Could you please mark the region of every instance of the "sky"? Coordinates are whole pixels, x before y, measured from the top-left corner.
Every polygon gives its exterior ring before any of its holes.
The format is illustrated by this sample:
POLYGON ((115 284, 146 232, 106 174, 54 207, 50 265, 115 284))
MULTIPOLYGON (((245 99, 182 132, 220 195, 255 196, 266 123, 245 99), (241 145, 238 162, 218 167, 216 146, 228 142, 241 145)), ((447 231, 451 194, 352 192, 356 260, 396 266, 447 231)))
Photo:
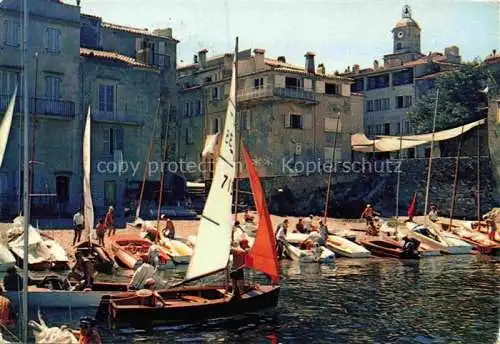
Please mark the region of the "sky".
MULTIPOLYGON (((443 52, 445 47, 458 45, 463 60, 469 61, 477 57, 484 59, 492 50, 500 48, 500 0, 283 0, 81 0, 82 12, 99 16, 105 21, 142 28, 154 29, 172 27, 174 38, 179 40, 177 62, 181 64, 192 63, 193 55, 203 48, 208 49, 208 56, 234 51, 235 36, 239 37, 239 50, 259 48, 265 49, 268 57, 286 56, 287 62, 303 65, 305 52, 311 51, 316 54, 316 64, 324 63, 328 72, 344 71, 347 66, 358 64, 363 68, 372 66, 374 59, 382 60, 384 54, 392 53, 392 27, 400 19, 403 5, 411 5, 413 19, 417 21, 421 29, 421 53, 432 51, 443 52)), ((66 4, 77 1, 65 0, 66 4)))

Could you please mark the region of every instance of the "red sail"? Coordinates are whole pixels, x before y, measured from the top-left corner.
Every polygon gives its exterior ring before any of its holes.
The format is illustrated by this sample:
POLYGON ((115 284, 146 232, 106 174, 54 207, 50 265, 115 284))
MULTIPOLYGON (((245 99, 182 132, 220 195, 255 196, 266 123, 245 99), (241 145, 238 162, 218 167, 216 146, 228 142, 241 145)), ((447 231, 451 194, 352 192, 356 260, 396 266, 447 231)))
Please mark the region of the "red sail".
POLYGON ((265 198, 262 186, 255 167, 251 158, 245 147, 242 144, 242 149, 249 177, 251 187, 258 215, 258 227, 255 241, 246 261, 246 266, 262 272, 268 275, 275 282, 279 282, 279 271, 276 253, 276 243, 272 225, 265 198))
POLYGON ((408 209, 408 216, 411 222, 413 220, 414 212, 415 214, 416 200, 416 192, 413 197, 412 201, 408 209))

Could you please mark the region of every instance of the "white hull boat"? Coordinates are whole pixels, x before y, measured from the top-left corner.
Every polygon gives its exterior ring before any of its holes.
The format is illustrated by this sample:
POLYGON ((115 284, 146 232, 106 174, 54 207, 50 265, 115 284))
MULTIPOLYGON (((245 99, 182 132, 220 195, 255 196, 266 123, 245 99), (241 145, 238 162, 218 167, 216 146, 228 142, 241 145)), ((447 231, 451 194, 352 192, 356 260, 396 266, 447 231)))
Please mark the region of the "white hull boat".
POLYGON ((335 259, 335 253, 325 247, 321 247, 315 248, 311 250, 302 250, 289 244, 287 245, 287 249, 293 260, 299 261, 301 263, 320 263, 327 264, 333 262, 335 259))
MULTIPOLYGON (((97 308, 99 305, 103 296, 111 294, 109 291, 65 291, 53 290, 49 291, 44 289, 30 288, 29 289, 29 309, 48 308, 62 308, 66 309, 75 308, 97 308)), ((5 293, 9 299, 15 311, 19 310, 19 302, 22 296, 22 292, 9 291, 5 293)))
POLYGON ((345 238, 335 235, 329 235, 326 244, 327 247, 336 254, 340 256, 352 258, 367 258, 372 254, 367 249, 362 246, 355 243, 345 238))
POLYGON ((287 242, 291 244, 298 245, 304 242, 309 236, 309 234, 301 233, 288 233, 286 236, 286 238, 287 242))
POLYGON ((458 243, 454 243, 450 241, 446 241, 443 237, 438 234, 435 239, 417 232, 414 230, 425 227, 412 222, 406 222, 406 228, 402 228, 403 233, 409 236, 418 240, 422 243, 426 245, 431 249, 439 250, 440 252, 448 254, 466 254, 470 253, 470 248, 466 246, 459 245, 458 243))

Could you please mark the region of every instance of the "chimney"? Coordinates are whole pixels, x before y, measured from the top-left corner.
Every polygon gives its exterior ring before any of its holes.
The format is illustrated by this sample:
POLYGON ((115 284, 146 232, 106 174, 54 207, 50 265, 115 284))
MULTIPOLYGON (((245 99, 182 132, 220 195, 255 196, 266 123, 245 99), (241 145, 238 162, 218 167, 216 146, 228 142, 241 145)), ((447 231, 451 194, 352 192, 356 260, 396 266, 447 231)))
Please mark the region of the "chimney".
POLYGON ((206 66, 206 53, 208 52, 207 49, 203 49, 199 51, 198 54, 199 67, 201 68, 205 68, 206 66))
POLYGON ((358 64, 354 64, 353 67, 353 72, 356 74, 358 74, 360 70, 360 65, 358 64))
POLYGON ((277 60, 279 61, 277 62, 286 63, 286 59, 285 56, 278 56, 277 60))
POLYGON ((378 60, 374 60, 373 64, 373 68, 374 70, 378 70, 379 68, 379 64, 378 60))
POLYGON ((319 74, 325 75, 326 73, 326 69, 324 64, 322 63, 318 65, 317 72, 319 74))
POLYGON ((492 54, 492 56, 495 56, 496 54, 496 49, 493 49, 492 54))
POLYGON ((80 7, 80 2, 82 1, 78 0, 76 2, 78 7, 80 7))
POLYGON ((307 52, 305 55, 305 71, 308 73, 314 74, 315 70, 314 71, 315 66, 314 59, 315 54, 311 52, 307 52))
POLYGON ((193 55, 193 63, 196 64, 198 63, 198 57, 195 53, 195 55, 193 55))
POLYGON ((263 49, 255 48, 253 51, 254 54, 255 68, 256 71, 264 69, 264 62, 265 50, 263 49))

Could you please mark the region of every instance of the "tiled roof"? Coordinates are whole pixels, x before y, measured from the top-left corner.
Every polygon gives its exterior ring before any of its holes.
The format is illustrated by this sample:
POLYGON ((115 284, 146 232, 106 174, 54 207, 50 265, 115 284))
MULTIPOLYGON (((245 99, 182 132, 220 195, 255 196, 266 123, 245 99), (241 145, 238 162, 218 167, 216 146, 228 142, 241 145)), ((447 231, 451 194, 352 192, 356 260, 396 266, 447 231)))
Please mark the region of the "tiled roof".
POLYGON ((491 55, 485 59, 485 63, 490 64, 495 64, 500 62, 500 54, 494 54, 496 55, 491 55))
POLYGON ((134 58, 128 56, 122 55, 116 52, 104 51, 84 48, 80 48, 80 55, 87 57, 92 57, 109 60, 120 62, 134 67, 144 68, 148 69, 157 70, 156 66, 153 66, 136 61, 134 58))
POLYGON ((102 22, 103 27, 112 29, 131 33, 136 34, 149 36, 163 38, 171 40, 176 42, 180 42, 179 41, 171 37, 160 36, 148 30, 147 28, 143 29, 126 26, 107 22, 102 22))
MULTIPOLYGON (((199 63, 191 63, 189 64, 185 64, 177 67, 177 70, 187 69, 190 68, 195 67, 199 65, 199 63)), ((222 54, 213 56, 206 59, 207 64, 212 61, 222 58, 229 54, 225 53, 227 54, 222 54)), ((210 67, 212 66, 207 66, 210 67)), ((231 55, 230 53, 229 55, 231 55)))
POLYGON ((302 67, 295 65, 278 61, 279 60, 267 58, 263 61, 268 65, 274 70, 280 72, 286 72, 298 74, 306 76, 318 76, 331 79, 343 80, 350 81, 351 79, 349 78, 332 74, 321 74, 316 72, 314 73, 309 73, 302 67))
POLYGON ((416 80, 428 80, 433 79, 437 77, 441 76, 445 74, 453 72, 454 71, 439 71, 441 72, 437 72, 429 74, 416 78, 416 80))

